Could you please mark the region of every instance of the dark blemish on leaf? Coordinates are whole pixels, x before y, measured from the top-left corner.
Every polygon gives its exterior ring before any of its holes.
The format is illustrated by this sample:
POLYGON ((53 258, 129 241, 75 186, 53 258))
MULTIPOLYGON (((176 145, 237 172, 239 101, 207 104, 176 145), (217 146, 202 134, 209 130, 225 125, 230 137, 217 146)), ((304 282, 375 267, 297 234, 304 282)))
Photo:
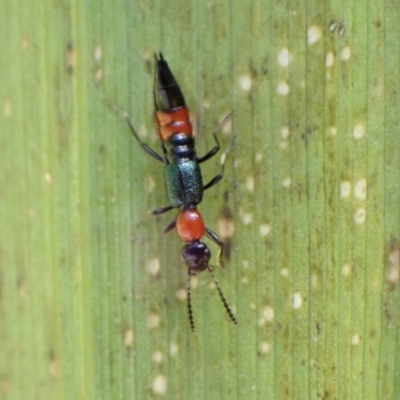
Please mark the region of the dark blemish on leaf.
POLYGON ((263 59, 261 67, 261 74, 263 75, 267 75, 268 73, 268 58, 267 56, 263 59))
POLYGON ((331 20, 328 25, 328 28, 331 33, 333 33, 336 29, 337 25, 337 21, 335 20, 331 20))
POLYGON ((370 339, 374 339, 376 336, 376 331, 375 329, 371 329, 369 333, 369 337, 370 339))
POLYGON ((229 191, 225 190, 227 191, 224 191, 223 195, 223 199, 226 204, 229 200, 230 196, 230 195, 229 191))
POLYGON ((344 23, 343 21, 339 21, 338 33, 339 37, 345 36, 344 35, 346 31, 346 28, 344 23))
POLYGON ((250 72, 250 76, 251 76, 253 82, 258 76, 258 73, 257 69, 253 64, 253 62, 250 62, 249 68, 250 72))
POLYGON ((233 219, 233 214, 232 210, 228 207, 227 206, 222 209, 220 214, 224 219, 231 220, 233 219))
POLYGON ((223 240, 224 246, 224 252, 223 256, 226 260, 230 261, 231 257, 232 249, 232 240, 229 238, 227 238, 223 240))
POLYGON ((230 195, 229 191, 225 190, 223 196, 224 204, 219 213, 220 217, 218 222, 219 228, 219 232, 223 238, 224 247, 223 256, 229 261, 231 258, 232 245, 233 247, 231 236, 234 232, 233 213, 229 205, 230 195))
POLYGON ((66 69, 67 73, 72 74, 74 70, 75 64, 75 53, 74 51, 72 42, 69 42, 67 45, 66 56, 66 69))
POLYGON ((309 128, 308 128, 304 131, 306 132, 301 133, 301 137, 303 140, 307 140, 311 135, 312 134, 312 130, 309 128))
POLYGON ((145 62, 144 68, 145 66, 145 71, 150 74, 153 74, 153 59, 151 58, 147 58, 143 61, 145 62))

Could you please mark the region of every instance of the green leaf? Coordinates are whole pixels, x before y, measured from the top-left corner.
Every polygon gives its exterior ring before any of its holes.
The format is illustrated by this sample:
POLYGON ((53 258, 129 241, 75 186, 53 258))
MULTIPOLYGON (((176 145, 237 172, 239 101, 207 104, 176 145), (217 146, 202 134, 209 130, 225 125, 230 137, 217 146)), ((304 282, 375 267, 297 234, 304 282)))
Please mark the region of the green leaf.
MULTIPOLYGON (((258 399, 400 399, 399 362, 400 146, 399 136, 400 10, 395 1, 325 2, 234 1, 228 2, 180 1, 170 2, 47 0, 37 3, 0 1, 1 72, 0 99, 0 398, 9 399, 258 399), (180 260, 181 243, 173 232, 164 236, 161 231, 176 216, 176 211, 153 218, 148 211, 167 205, 161 164, 147 157, 132 136, 124 120, 106 105, 106 97, 128 112, 138 132, 151 147, 160 149, 152 116, 153 53, 162 51, 184 92, 196 128, 198 153, 202 155, 214 144, 211 133, 226 114, 235 109, 232 127, 228 124, 218 134, 225 149, 236 134, 236 145, 229 156, 223 182, 206 192, 199 208, 208 226, 222 236, 228 249, 225 270, 216 266, 214 273, 239 322, 237 327, 229 321, 209 273, 198 275, 191 293, 196 332, 190 333, 185 299, 187 272, 180 260)), ((218 156, 201 166, 206 182, 221 170, 218 156)), ((217 247, 210 243, 214 265, 217 261, 217 247)))

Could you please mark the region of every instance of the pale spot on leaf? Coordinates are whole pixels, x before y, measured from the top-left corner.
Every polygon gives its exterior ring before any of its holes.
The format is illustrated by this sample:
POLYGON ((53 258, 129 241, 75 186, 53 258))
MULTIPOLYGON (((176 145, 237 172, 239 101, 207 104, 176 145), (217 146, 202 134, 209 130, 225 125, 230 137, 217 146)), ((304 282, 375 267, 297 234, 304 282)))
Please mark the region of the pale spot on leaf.
POLYGON ((348 61, 350 59, 351 55, 351 50, 349 46, 347 46, 343 48, 340 53, 340 60, 343 61, 348 61))
POLYGON ((365 135, 365 129, 364 125, 360 124, 359 124, 355 126, 353 132, 353 137, 358 140, 364 137, 365 135))
POLYGON ((250 91, 250 90, 252 86, 252 80, 250 75, 244 75, 240 77, 239 80, 240 87, 241 87, 243 91, 250 91))
POLYGON ((160 264, 159 259, 155 258, 150 260, 149 260, 147 264, 147 270, 151 275, 156 276, 159 272, 160 268, 160 264))
POLYGON ((367 196, 367 183, 365 178, 362 178, 355 183, 354 188, 354 196, 359 199, 361 200, 365 200, 367 196))
POLYGON ((302 307, 303 301, 302 296, 300 292, 295 292, 292 297, 292 305, 294 309, 300 309, 302 307))
POLYGON ((166 379, 163 375, 159 375, 155 377, 152 384, 152 389, 154 393, 159 395, 163 396, 166 394, 167 388, 167 383, 166 379))
POLYGON ((280 50, 278 54, 278 61, 281 66, 285 68, 288 66, 291 60, 291 56, 289 52, 288 48, 285 47, 280 50))
POLYGON ((354 214, 354 222, 358 225, 360 225, 364 223, 366 218, 366 210, 363 208, 358 208, 354 214))
POLYGON ((286 81, 282 81, 278 83, 277 90, 278 93, 285 96, 289 94, 290 90, 289 86, 286 81))
POLYGON ((344 199, 349 197, 351 192, 351 183, 348 181, 342 181, 340 184, 340 198, 344 199))
POLYGON ((322 31, 321 27, 313 25, 313 26, 310 27, 307 32, 307 41, 309 45, 315 44, 315 43, 321 39, 322 35, 322 31))

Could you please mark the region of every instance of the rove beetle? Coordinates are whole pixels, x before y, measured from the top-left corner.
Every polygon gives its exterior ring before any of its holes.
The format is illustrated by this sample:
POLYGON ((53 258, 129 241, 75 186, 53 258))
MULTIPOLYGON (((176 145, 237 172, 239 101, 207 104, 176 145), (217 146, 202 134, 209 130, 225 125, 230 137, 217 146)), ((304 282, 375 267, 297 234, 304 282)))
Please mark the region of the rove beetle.
MULTIPOLYGON (((202 157, 197 157, 192 127, 189 117, 189 112, 182 92, 167 63, 161 53, 155 55, 154 102, 156 119, 163 155, 158 154, 140 139, 127 113, 123 114, 135 138, 146 153, 164 164, 164 177, 166 190, 170 205, 152 211, 152 215, 159 215, 175 208, 179 209, 177 217, 164 229, 165 234, 176 228, 179 238, 186 244, 182 247, 181 258, 188 269, 187 294, 187 300, 190 328, 194 332, 194 322, 191 304, 190 277, 208 269, 212 276, 223 304, 232 322, 238 323, 230 308, 212 271, 214 267, 209 264, 211 253, 206 244, 200 241, 205 234, 219 247, 218 264, 222 265, 223 242, 213 231, 205 226, 203 219, 197 208, 203 197, 203 192, 218 183, 224 175, 224 168, 227 155, 234 144, 235 137, 224 154, 221 166, 221 172, 204 185, 199 164, 213 157, 220 149, 220 144, 216 132, 232 113, 228 114, 213 133, 215 146, 202 157)), ((117 108, 115 104, 109 101, 112 107, 117 108)))

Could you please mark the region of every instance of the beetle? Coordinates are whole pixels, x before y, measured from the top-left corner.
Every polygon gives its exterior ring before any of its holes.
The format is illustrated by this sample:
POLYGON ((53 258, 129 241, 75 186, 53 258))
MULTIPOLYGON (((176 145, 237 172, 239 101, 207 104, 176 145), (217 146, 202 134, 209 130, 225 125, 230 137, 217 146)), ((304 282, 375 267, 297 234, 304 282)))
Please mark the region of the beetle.
MULTIPOLYGON (((216 184, 223 178, 226 156, 234 145, 235 137, 224 154, 220 172, 207 183, 203 184, 200 164, 217 154, 220 149, 220 143, 217 136, 217 131, 232 113, 228 114, 212 134, 215 142, 214 147, 201 157, 197 156, 192 126, 189 116, 189 112, 182 91, 163 56, 161 53, 155 55, 155 71, 153 95, 158 135, 161 141, 162 155, 155 151, 140 139, 127 113, 122 113, 134 137, 145 152, 164 165, 164 179, 169 205, 153 210, 152 215, 160 215, 175 208, 179 209, 177 217, 164 229, 164 234, 176 229, 180 239, 184 242, 181 253, 181 259, 188 269, 187 292, 187 300, 190 328, 194 332, 194 323, 191 303, 190 278, 205 270, 209 271, 213 279, 225 309, 231 321, 237 325, 237 320, 232 312, 212 271, 214 267, 209 264, 211 253, 206 244, 200 240, 206 235, 219 247, 219 264, 223 266, 223 243, 216 233, 206 227, 197 206, 203 200, 203 192, 216 184)), ((108 100, 112 107, 117 108, 115 104, 108 100)))

